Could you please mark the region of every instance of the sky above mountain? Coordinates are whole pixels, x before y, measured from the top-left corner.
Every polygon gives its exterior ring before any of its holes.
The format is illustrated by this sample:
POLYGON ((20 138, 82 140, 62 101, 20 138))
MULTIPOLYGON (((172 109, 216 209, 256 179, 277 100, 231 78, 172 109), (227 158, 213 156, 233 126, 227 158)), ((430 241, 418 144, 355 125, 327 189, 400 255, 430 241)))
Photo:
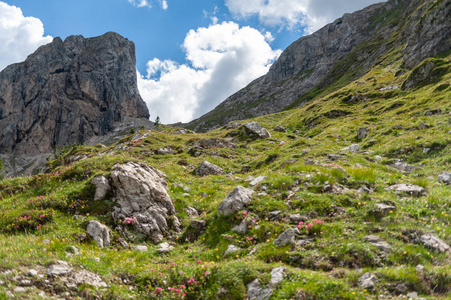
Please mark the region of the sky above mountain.
POLYGON ((163 123, 187 122, 209 111, 229 96, 268 71, 270 66, 287 46, 302 36, 313 32, 342 15, 381 1, 367 0, 194 0, 83 0, 73 1, 51 0, 0 0, 0 70, 12 63, 21 62, 41 45, 51 42, 54 37, 65 38, 70 35, 80 34, 86 37, 97 36, 109 31, 114 31, 135 42, 136 46, 138 84, 141 95, 148 105, 153 121, 158 115, 163 123))

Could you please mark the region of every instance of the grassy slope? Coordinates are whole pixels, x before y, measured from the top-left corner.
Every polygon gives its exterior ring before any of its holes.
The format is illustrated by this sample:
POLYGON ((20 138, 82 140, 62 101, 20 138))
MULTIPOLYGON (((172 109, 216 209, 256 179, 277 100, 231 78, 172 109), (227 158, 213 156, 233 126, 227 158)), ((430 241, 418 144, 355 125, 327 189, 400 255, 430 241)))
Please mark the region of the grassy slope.
MULTIPOLYGON (((451 187, 438 184, 437 175, 443 171, 451 171, 451 125, 448 119, 451 108, 451 72, 440 73, 438 78, 416 89, 405 91, 399 89, 383 92, 381 88, 394 85, 401 86, 410 73, 396 77, 401 64, 392 58, 374 68, 360 79, 303 107, 255 119, 270 130, 280 123, 288 128, 288 133, 271 132, 273 137, 269 140, 241 142, 238 149, 210 149, 220 155, 193 157, 187 153, 193 140, 209 137, 225 137, 229 130, 221 129, 205 134, 171 134, 172 128, 165 127, 134 144, 131 136, 119 142, 130 147, 111 153, 114 147, 77 147, 64 157, 52 162, 53 167, 46 174, 0 181, 0 282, 0 299, 6 299, 6 291, 12 291, 29 268, 39 269, 43 275, 47 265, 58 260, 68 261, 78 269, 83 268, 99 274, 111 287, 98 291, 89 287, 81 287, 76 291, 69 291, 59 279, 49 279, 54 292, 89 298, 97 295, 106 299, 153 298, 157 287, 187 284, 187 280, 194 277, 198 283, 185 288, 187 299, 245 299, 247 284, 258 277, 261 282, 268 282, 270 269, 283 264, 288 267, 287 277, 273 295, 273 299, 375 299, 384 295, 389 299, 397 295, 394 287, 404 282, 409 290, 431 299, 451 299, 451 273, 450 254, 438 254, 421 245, 409 242, 407 237, 414 232, 434 233, 451 245, 451 187), (157 255, 154 245, 133 234, 130 244, 147 244, 150 250, 146 253, 123 249, 116 243, 110 248, 98 249, 94 242, 86 238, 84 229, 88 220, 97 219, 113 227, 109 211, 114 203, 111 198, 101 202, 92 202, 94 192, 88 181, 97 174, 108 175, 114 164, 128 161, 143 161, 166 173, 169 193, 185 228, 190 223, 184 209, 190 205, 202 213, 201 218, 207 220, 207 231, 190 243, 182 242, 191 231, 187 229, 170 240, 176 247, 170 255, 157 255), (257 223, 242 237, 230 230, 244 218, 243 211, 228 218, 217 218, 216 213, 217 206, 234 187, 248 184, 245 180, 249 175, 269 177, 255 189, 260 192, 264 184, 268 190, 268 196, 256 196, 246 212, 257 223), (275 247, 273 243, 279 234, 291 226, 287 217, 295 212, 325 222, 302 233, 317 240, 303 248, 275 247), (240 171, 243 165, 250 166, 250 173, 227 176, 212 176, 201 178, 192 175, 190 169, 176 163, 183 159, 196 166, 205 159, 222 167, 227 173, 240 171), (18 216, 34 209, 36 214, 54 214, 41 229, 13 230, 18 216), (393 183, 414 183, 427 188, 427 195, 420 197, 398 196, 384 189, 393 183), (369 213, 377 203, 388 203, 397 205, 397 210, 381 220, 369 219, 369 213), (374 290, 365 290, 358 287, 358 278, 366 271, 375 272, 379 280, 374 290), (339 150, 353 143, 359 143, 369 154, 341 153, 342 158, 334 162, 328 160, 326 154, 337 154, 339 150), (377 235, 394 247, 389 255, 362 240, 368 234, 377 235), (397 157, 421 168, 407 176, 388 166, 397 157), (320 192, 326 181, 347 187, 351 190, 341 196, 320 192), (166 146, 176 149, 176 155, 152 155, 148 152, 166 146), (222 255, 231 241, 245 250, 228 257, 222 255), (69 164, 63 161, 74 154, 87 154, 89 159, 69 164), (355 139, 359 127, 369 128, 369 137, 361 141, 355 139), (80 254, 68 257, 66 249, 72 245, 80 249, 80 254), (282 211, 280 220, 270 221, 270 211, 282 211), (307 157, 325 165, 307 166, 303 163, 307 157), (333 169, 332 162, 347 170, 346 177, 333 169), (373 188, 374 193, 360 194, 355 190, 361 187, 373 188), (440 108, 443 114, 426 116, 424 112, 440 108), (432 126, 424 130, 410 130, 421 123, 432 126), (419 263, 426 267, 423 275, 414 270, 419 263), (178 181, 190 188, 189 195, 179 186, 178 181), (282 166, 289 159, 298 159, 295 164, 282 166), (288 192, 295 190, 295 196, 287 201, 288 192), (383 157, 379 164, 374 159, 377 154, 383 157), (2 274, 7 270, 14 270, 14 274, 2 274), (431 148, 431 152, 423 153, 423 148, 431 148), (86 217, 74 219, 74 214, 86 217), (247 237, 255 238, 255 245, 247 237)), ((16 294, 22 299, 39 299, 38 290, 34 288, 25 294, 16 294)), ((45 277, 33 279, 35 286, 44 286, 45 277)), ((442 66, 450 67, 449 56, 440 59, 442 66)), ((160 297, 171 298, 173 294, 165 291, 160 297)))

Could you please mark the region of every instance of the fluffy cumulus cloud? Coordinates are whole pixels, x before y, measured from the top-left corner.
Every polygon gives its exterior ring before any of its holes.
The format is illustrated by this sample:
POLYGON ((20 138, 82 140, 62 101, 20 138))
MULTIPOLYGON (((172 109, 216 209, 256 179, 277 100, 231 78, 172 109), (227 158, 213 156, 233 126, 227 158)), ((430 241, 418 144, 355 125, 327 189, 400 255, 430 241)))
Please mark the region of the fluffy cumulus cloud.
POLYGON ((306 26, 308 32, 312 32, 340 17, 345 13, 361 9, 367 6, 382 1, 380 0, 344 0, 340 1, 332 0, 250 0, 246 1, 238 0, 225 0, 226 5, 232 14, 238 17, 246 18, 252 16, 258 16, 259 20, 265 25, 280 26, 285 26, 289 28, 293 28, 297 26, 306 26))
MULTIPOLYGON (((140 7, 145 7, 152 8, 153 6, 150 0, 127 0, 128 2, 137 7, 142 8, 140 7)), ((163 10, 167 10, 168 9, 168 5, 167 0, 159 0, 160 5, 163 10)))
POLYGON ((262 33, 250 27, 241 27, 233 22, 224 22, 220 24, 213 24, 208 27, 189 31, 183 43, 183 48, 186 53, 187 64, 178 64, 170 60, 161 61, 155 58, 147 63, 147 72, 146 76, 138 74, 138 84, 141 95, 148 105, 153 120, 158 115, 163 123, 187 122, 209 111, 233 93, 267 72, 270 66, 280 54, 281 50, 273 50, 269 44, 272 39, 271 33, 262 33))
POLYGON ((20 8, 0 2, 0 70, 4 69, 7 65, 14 63, 23 61, 26 57, 40 46, 52 41, 52 37, 48 36, 44 36, 44 28, 42 23, 39 19, 32 17, 24 17, 20 8))

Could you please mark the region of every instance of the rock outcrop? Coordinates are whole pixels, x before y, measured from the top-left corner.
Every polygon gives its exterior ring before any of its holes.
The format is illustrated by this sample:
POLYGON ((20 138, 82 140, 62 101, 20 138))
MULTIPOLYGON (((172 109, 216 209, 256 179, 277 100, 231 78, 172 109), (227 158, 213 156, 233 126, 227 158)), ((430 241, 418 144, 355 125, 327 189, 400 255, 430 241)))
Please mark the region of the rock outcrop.
POLYGON ((389 0, 389 1, 372 5, 362 10, 344 16, 325 26, 313 34, 302 37, 289 46, 272 66, 267 74, 255 80, 246 87, 229 97, 212 111, 189 123, 187 127, 200 132, 214 129, 235 120, 240 120, 278 112, 287 107, 299 106, 305 104, 323 88, 339 80, 343 80, 344 75, 348 76, 350 82, 359 78, 380 61, 381 57, 390 51, 402 47, 402 58, 407 68, 413 68, 426 58, 434 56, 451 49, 451 20, 449 6, 449 1, 407 0, 389 0), (387 43, 387 39, 394 42, 387 43))
POLYGON ((0 73, 0 154, 11 153, 15 155, 35 155, 52 153, 56 146, 60 147, 64 145, 81 144, 96 136, 102 136, 112 131, 114 123, 121 122, 126 118, 149 118, 149 113, 145 103, 140 96, 137 86, 135 48, 134 43, 113 32, 110 32, 98 37, 88 38, 81 36, 70 36, 63 41, 57 37, 49 44, 42 46, 21 63, 10 65, 0 73))
POLYGON ((172 200, 166 190, 165 174, 154 168, 148 166, 142 163, 128 162, 130 163, 115 165, 110 177, 116 194, 116 205, 112 214, 113 218, 118 222, 123 222, 129 220, 136 230, 148 237, 155 243, 162 241, 164 233, 167 233, 172 225, 173 229, 178 230, 180 225, 175 213, 175 209, 172 200), (170 216, 172 218, 170 223, 169 220, 170 216))

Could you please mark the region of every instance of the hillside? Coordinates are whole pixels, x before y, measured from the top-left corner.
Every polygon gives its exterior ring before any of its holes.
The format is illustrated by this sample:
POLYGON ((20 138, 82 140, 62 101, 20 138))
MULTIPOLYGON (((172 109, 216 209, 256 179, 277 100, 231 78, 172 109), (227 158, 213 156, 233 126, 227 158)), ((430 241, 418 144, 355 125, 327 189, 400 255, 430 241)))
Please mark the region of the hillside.
POLYGON ((305 105, 311 100, 335 91, 358 79, 374 67, 384 62, 387 56, 395 56, 402 61, 401 73, 410 70, 427 57, 435 56, 451 48, 451 16, 450 11, 451 0, 391 0, 386 2, 373 5, 351 14, 347 14, 312 34, 301 38, 288 47, 265 75, 255 80, 246 87, 229 97, 212 111, 184 126, 197 132, 205 132, 222 126, 231 121, 250 118, 278 112, 282 110, 305 105))
POLYGON ((451 167, 451 54, 447 53, 421 61, 413 70, 406 70, 400 52, 390 52, 359 79, 319 95, 301 107, 240 122, 244 125, 255 120, 270 131, 262 140, 235 122, 202 135, 162 125, 156 130, 134 133, 110 146, 74 146, 48 163, 47 173, 28 177, 6 178, 0 182, 0 299, 45 299, 52 296, 57 299, 243 299, 247 297, 261 299, 390 299, 398 298, 451 299, 451 167), (202 161, 209 161, 222 169, 212 168, 218 175, 204 175, 209 165, 202 161))

